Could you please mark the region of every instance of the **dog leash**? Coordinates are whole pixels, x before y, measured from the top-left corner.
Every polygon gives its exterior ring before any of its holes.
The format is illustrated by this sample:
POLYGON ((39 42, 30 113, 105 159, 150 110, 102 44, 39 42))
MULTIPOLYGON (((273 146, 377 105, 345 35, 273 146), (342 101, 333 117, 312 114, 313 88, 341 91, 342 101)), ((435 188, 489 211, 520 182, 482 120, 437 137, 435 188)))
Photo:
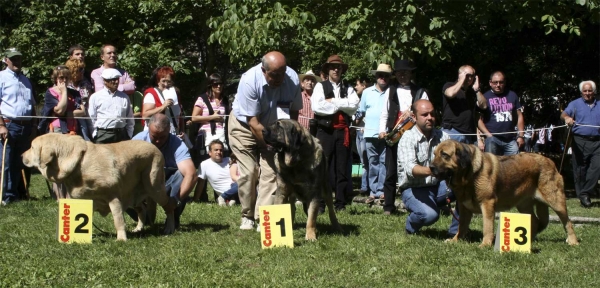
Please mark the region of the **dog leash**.
MULTIPOLYGON (((446 202, 450 211, 450 212, 455 220, 458 221, 460 221, 459 220, 451 206, 451 201, 449 197, 449 192, 450 194, 451 190, 447 185, 446 190, 446 202)), ((451 181, 451 177, 450 176, 449 181, 451 181)), ((448 181, 447 183, 449 183, 448 181)))

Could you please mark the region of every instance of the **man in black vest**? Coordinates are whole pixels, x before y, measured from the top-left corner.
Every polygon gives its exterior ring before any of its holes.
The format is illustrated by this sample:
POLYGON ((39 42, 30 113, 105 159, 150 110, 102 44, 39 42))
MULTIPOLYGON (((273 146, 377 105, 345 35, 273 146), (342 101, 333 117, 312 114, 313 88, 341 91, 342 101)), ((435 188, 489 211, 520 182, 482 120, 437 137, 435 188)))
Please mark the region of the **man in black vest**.
MULTIPOLYGON (((334 205, 337 211, 345 209, 347 195, 348 193, 348 185, 352 185, 350 175, 349 162, 351 150, 351 146, 349 128, 351 124, 351 115, 355 114, 360 100, 351 85, 342 82, 342 74, 347 71, 348 65, 343 62, 340 56, 336 55, 331 55, 322 67, 322 71, 328 76, 328 80, 316 84, 311 100, 311 104, 317 123, 317 137, 320 141, 328 161, 329 177, 332 188, 335 190, 335 201, 334 205)), ((324 206, 322 203, 320 212, 324 212, 324 206)))
MULTIPOLYGON (((387 135, 395 126, 399 119, 405 119, 412 116, 410 109, 413 103, 420 99, 424 99, 428 100, 428 95, 425 89, 421 88, 412 82, 412 71, 416 68, 411 61, 403 59, 397 59, 394 63, 394 72, 397 81, 397 85, 390 85, 386 92, 388 96, 387 100, 383 105, 383 110, 380 117, 379 134, 379 139, 384 139, 387 135)), ((390 215, 396 209, 395 205, 396 187, 398 179, 398 141, 392 145, 387 144, 385 161, 386 171, 386 176, 384 184, 384 215, 390 215)), ((401 172, 402 177, 406 177, 401 172)))

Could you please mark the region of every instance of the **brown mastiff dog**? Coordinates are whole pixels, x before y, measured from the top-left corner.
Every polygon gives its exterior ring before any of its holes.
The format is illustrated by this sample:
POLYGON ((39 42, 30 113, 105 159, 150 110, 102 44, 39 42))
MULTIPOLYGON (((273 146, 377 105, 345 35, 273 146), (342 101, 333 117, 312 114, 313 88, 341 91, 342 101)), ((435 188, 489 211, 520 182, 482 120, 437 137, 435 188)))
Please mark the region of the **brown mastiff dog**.
POLYGON ((296 121, 292 120, 280 120, 263 130, 263 135, 267 144, 276 151, 275 158, 275 163, 279 188, 273 204, 281 204, 290 200, 290 196, 295 196, 304 203, 305 208, 308 204, 306 230, 306 240, 316 240, 316 221, 318 214, 319 200, 324 199, 328 209, 330 221, 337 231, 342 231, 333 208, 332 190, 327 178, 328 172, 327 166, 322 148, 317 138, 313 137, 309 132, 296 121))
POLYGON ((22 158, 25 165, 29 167, 36 167, 45 178, 55 183, 64 183, 71 197, 75 199, 92 199, 94 210, 104 216, 112 212, 118 240, 127 240, 123 213, 127 207, 134 207, 138 213, 138 225, 132 232, 140 232, 146 221, 146 212, 142 203, 148 197, 165 208, 167 219, 165 226, 165 234, 174 233, 175 227, 173 210, 176 206, 167 195, 165 190, 164 161, 162 153, 152 144, 144 141, 127 141, 111 144, 95 144, 85 141, 81 137, 55 133, 50 133, 34 139, 30 149, 23 153, 22 158))
POLYGON ((531 221, 532 237, 546 228, 549 222, 549 205, 559 217, 567 233, 567 243, 571 245, 577 245, 578 241, 567 213, 566 201, 562 176, 558 172, 554 163, 549 159, 538 154, 526 153, 510 156, 496 156, 490 153, 481 152, 477 147, 460 143, 453 140, 447 140, 438 145, 435 151, 435 157, 430 168, 437 178, 445 180, 456 196, 460 213, 458 234, 450 241, 455 241, 466 235, 473 213, 481 213, 483 217, 483 239, 480 247, 491 245, 494 238, 494 219, 496 211, 504 211, 516 206, 520 213, 527 213, 531 215, 531 221))

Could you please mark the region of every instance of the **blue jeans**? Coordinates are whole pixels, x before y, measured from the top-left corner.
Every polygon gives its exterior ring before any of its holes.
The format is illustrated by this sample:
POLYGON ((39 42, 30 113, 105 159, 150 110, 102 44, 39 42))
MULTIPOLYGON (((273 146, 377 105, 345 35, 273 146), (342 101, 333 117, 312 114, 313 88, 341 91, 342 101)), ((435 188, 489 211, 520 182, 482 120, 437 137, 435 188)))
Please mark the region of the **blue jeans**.
POLYGON ((453 128, 451 129, 442 129, 445 133, 449 134, 449 135, 451 139, 462 143, 469 144, 476 144, 476 137, 471 135, 465 135, 453 128))
POLYGON ((366 142, 366 147, 369 165, 369 173, 368 177, 370 190, 371 190, 370 195, 375 197, 379 197, 383 195, 383 190, 385 179, 386 174, 385 159, 385 150, 386 144, 383 139, 374 138, 368 137, 370 138, 365 138, 366 142))
MULTIPOLYGON (((447 186, 445 181, 440 181, 437 185, 425 187, 411 188, 405 189, 402 194, 402 200, 406 207, 410 212, 406 224, 406 231, 410 234, 416 233, 424 226, 429 226, 435 223, 439 218, 440 211, 439 207, 446 205, 447 186)), ((453 217, 451 226, 448 231, 448 236, 454 236, 458 231, 458 221, 453 217)), ((452 191, 447 196, 452 200, 456 200, 452 191)), ((455 212, 457 218, 459 213, 457 205, 455 212)))
POLYGON ((489 152, 495 155, 500 156, 504 156, 515 155, 519 153, 519 149, 516 140, 507 141, 494 136, 486 138, 485 143, 485 152, 489 152))
POLYGON ((238 194, 238 186, 237 182, 233 182, 231 185, 229 190, 225 191, 220 195, 223 199, 228 200, 234 199, 237 198, 238 194))
MULTIPOLYGON (((21 171, 24 167, 21 157, 22 153, 23 153, 30 148, 31 144, 29 140, 32 130, 31 125, 22 126, 14 122, 5 123, 8 131, 8 139, 6 143, 6 148, 4 160, 4 178, 6 179, 3 184, 3 191, 2 200, 8 202, 16 200, 18 197, 18 190, 22 176, 21 171)), ((4 149, 4 142, 3 139, 0 143, 0 149, 4 149)))
POLYGON ((366 160, 366 141, 364 137, 363 137, 365 131, 356 129, 356 142, 357 152, 359 155, 360 161, 362 165, 361 187, 360 190, 365 191, 369 191, 368 184, 368 163, 366 160))

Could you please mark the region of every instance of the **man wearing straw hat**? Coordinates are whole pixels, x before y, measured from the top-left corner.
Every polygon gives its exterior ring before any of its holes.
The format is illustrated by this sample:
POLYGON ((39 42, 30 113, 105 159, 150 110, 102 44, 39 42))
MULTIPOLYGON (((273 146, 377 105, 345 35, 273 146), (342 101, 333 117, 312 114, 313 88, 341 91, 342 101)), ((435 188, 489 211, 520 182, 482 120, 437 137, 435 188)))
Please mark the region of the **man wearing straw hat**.
POLYGON ((10 48, 5 51, 2 61, 8 67, 0 73, 0 133, 2 153, 2 173, 1 177, 2 185, 2 200, 1 205, 4 206, 18 199, 18 190, 21 183, 20 179, 22 170, 24 166, 21 159, 21 154, 30 148, 32 132, 36 124, 32 116, 35 116, 35 106, 34 91, 31 83, 29 79, 22 74, 22 54, 15 48, 10 48))
POLYGON ((310 119, 314 119, 314 113, 311 108, 311 97, 313 93, 316 83, 321 82, 321 78, 314 74, 312 70, 308 70, 305 74, 299 74, 299 79, 302 90, 302 96, 303 108, 299 112, 298 122, 312 133, 313 131, 310 130, 310 119))
POLYGON ((367 200, 367 204, 371 204, 377 199, 384 199, 384 181, 386 177, 385 157, 386 154, 385 149, 386 145, 385 139, 379 137, 379 128, 380 116, 386 102, 386 93, 392 73, 392 67, 388 64, 379 64, 376 70, 370 70, 376 79, 376 84, 370 87, 365 89, 361 98, 357 114, 364 118, 365 127, 364 128, 364 138, 366 142, 366 149, 369 166, 368 173, 368 183, 370 190, 370 194, 367 200))
MULTIPOLYGON (((321 71, 328 75, 328 80, 320 82, 315 86, 313 95, 311 99, 311 106, 315 114, 315 119, 317 123, 317 137, 320 141, 328 161, 329 177, 332 188, 335 192, 335 209, 344 211, 349 193, 348 185, 351 185, 349 162, 351 150, 349 127, 351 123, 351 116, 355 114, 360 100, 351 85, 342 81, 342 76, 349 66, 337 55, 331 55, 322 66, 321 71)), ((324 211, 324 203, 321 203, 320 213, 324 211)))

